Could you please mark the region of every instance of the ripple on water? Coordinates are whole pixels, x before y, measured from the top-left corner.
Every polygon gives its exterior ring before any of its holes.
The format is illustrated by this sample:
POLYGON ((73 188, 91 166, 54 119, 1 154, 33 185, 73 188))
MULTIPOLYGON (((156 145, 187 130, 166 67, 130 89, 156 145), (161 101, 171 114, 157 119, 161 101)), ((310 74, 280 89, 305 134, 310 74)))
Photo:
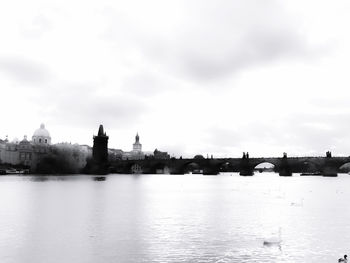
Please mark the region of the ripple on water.
POLYGON ((284 178, 260 175, 252 178, 236 176, 169 176, 144 175, 136 177, 125 175, 110 175, 102 178, 87 176, 0 177, 0 262, 45 262, 49 257, 51 262, 160 262, 306 262, 334 262, 348 251, 350 242, 350 212, 348 208, 350 177, 341 175, 337 178, 307 177, 284 178), (264 238, 276 235, 280 227, 282 229, 280 246, 263 246, 264 238))

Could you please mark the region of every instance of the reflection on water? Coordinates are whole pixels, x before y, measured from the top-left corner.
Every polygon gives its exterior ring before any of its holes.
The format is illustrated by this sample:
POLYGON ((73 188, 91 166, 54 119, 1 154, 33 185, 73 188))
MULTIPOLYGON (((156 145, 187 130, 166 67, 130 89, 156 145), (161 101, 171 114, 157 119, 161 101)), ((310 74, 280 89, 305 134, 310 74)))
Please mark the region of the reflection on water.
POLYGON ((93 180, 96 181, 106 181, 106 177, 104 176, 99 176, 97 177, 93 177, 93 180))
POLYGON ((50 178, 50 176, 45 176, 39 175, 37 176, 28 176, 27 179, 31 180, 29 181, 40 182, 44 182, 50 180, 48 179, 52 180, 55 178, 50 178))
POLYGON ((185 175, 120 175, 98 176, 0 176, 0 262, 92 262, 304 262, 335 262, 344 254, 349 254, 350 234, 350 212, 348 208, 350 175, 341 174, 336 178, 294 176, 290 177, 281 177, 273 173, 259 173, 252 177, 243 177, 231 173, 217 176, 185 175))

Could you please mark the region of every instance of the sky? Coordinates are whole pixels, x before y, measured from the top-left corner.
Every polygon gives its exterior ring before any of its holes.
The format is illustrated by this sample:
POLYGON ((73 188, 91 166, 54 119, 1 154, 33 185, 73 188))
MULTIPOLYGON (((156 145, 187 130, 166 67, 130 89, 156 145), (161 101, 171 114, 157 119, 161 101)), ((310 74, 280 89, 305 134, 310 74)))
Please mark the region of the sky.
POLYGON ((42 122, 50 132, 53 143, 66 142, 92 145, 92 136, 97 133, 99 124, 103 124, 109 139, 108 147, 130 151, 138 131, 144 151, 152 151, 156 148, 176 156, 212 155, 216 157, 237 157, 248 151, 251 156, 281 156, 284 151, 290 156, 323 155, 329 150, 335 155, 350 155, 350 84, 348 71, 350 67, 350 37, 348 30, 350 23, 350 2, 345 0, 332 1, 308 0, 279 1, 269 0, 176 0, 127 0, 68 0, 14 0, 0 2, 0 83, 1 113, 0 138, 23 138, 24 134, 30 138, 42 122))

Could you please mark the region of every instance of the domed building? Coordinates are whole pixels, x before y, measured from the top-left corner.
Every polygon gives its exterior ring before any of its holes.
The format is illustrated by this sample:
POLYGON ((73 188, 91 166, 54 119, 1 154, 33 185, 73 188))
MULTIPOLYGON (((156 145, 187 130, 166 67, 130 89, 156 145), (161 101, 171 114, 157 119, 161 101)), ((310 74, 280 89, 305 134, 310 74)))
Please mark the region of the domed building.
POLYGON ((51 144, 51 137, 47 129, 46 129, 44 124, 41 124, 39 129, 35 130, 35 131, 32 137, 32 143, 36 144, 49 145, 51 144))
POLYGON ((31 171, 35 171, 39 162, 52 151, 51 141, 51 137, 49 132, 45 129, 45 125, 41 124, 39 129, 35 130, 35 131, 32 137, 32 141, 29 141, 26 136, 20 141, 16 138, 11 142, 9 142, 6 136, 6 140, 0 140, 0 163, 8 165, 24 165, 30 167, 31 171))

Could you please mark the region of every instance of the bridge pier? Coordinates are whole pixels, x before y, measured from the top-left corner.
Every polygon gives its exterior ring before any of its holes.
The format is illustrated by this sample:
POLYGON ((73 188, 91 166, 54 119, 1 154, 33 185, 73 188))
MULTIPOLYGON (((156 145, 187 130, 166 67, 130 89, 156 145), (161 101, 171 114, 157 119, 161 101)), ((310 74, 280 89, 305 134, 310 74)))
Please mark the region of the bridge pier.
POLYGON ((292 174, 289 163, 288 164, 287 153, 283 153, 283 158, 282 158, 279 170, 279 176, 292 176, 292 174))
POLYGON ((239 174, 242 176, 253 176, 254 174, 254 167, 250 164, 249 159, 249 153, 243 153, 243 157, 242 157, 239 169, 239 174))
POLYGON ((337 170, 331 167, 325 167, 322 174, 325 177, 336 177, 338 176, 337 171, 337 170))
POLYGON ((337 172, 338 172, 336 167, 333 163, 332 157, 330 152, 327 152, 326 159, 324 165, 323 172, 322 170, 322 175, 326 177, 336 177, 338 176, 337 172))
POLYGON ((288 169, 284 169, 279 171, 279 176, 292 176, 292 172, 288 169))

